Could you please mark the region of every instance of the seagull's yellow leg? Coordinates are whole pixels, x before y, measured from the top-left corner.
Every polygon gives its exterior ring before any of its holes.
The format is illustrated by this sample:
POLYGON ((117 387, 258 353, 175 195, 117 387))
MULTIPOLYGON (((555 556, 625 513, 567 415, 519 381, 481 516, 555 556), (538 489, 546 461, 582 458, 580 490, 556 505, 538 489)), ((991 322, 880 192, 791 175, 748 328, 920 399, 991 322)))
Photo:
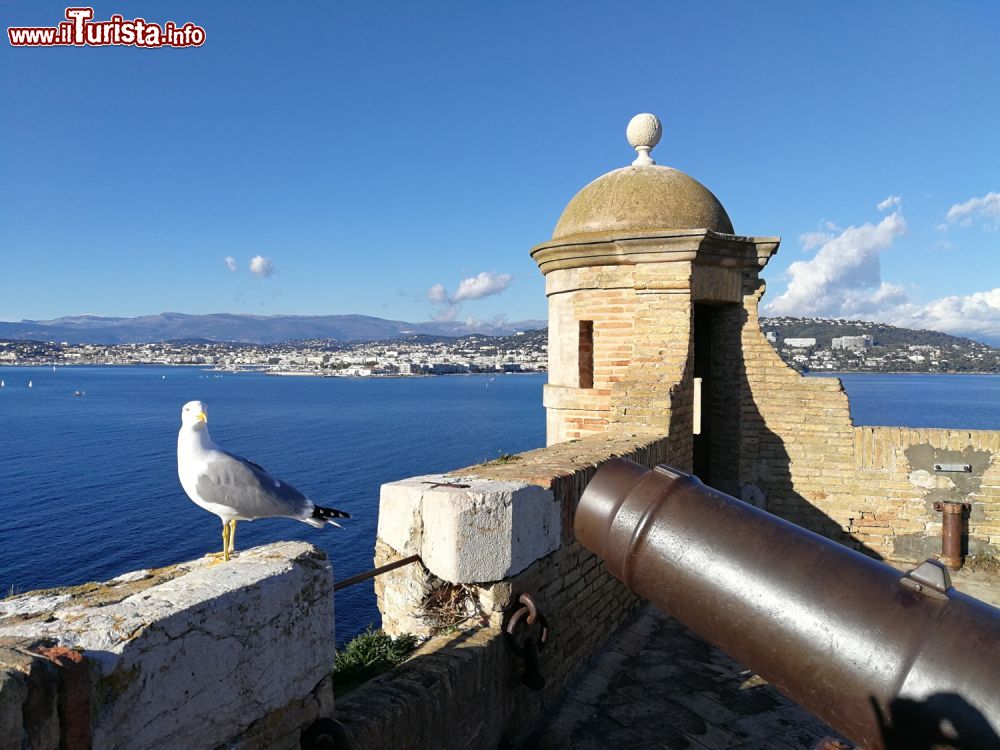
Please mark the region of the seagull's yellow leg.
POLYGON ((214 558, 212 565, 222 561, 227 561, 230 559, 229 555, 230 547, 229 549, 230 528, 228 523, 224 521, 222 530, 223 546, 222 552, 218 553, 210 553, 206 556, 214 558))
POLYGON ((234 519, 229 522, 228 552, 226 559, 228 559, 234 552, 235 538, 235 534, 237 521, 234 519))

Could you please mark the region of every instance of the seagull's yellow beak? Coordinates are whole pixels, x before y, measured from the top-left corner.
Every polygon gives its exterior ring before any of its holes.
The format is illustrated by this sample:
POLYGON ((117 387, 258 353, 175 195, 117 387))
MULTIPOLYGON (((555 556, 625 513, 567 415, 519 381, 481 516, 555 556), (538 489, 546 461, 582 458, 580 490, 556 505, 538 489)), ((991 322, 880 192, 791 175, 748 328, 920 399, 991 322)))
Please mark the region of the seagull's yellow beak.
POLYGON ((196 415, 196 417, 199 421, 207 423, 207 415, 203 410, 196 415))

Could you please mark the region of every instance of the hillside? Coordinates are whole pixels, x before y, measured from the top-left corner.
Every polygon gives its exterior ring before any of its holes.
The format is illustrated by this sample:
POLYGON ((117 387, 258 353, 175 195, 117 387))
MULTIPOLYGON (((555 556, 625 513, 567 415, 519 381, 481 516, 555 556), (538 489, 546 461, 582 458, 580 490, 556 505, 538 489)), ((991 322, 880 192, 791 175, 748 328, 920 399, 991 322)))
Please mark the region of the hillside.
POLYGON ((321 316, 218 314, 195 315, 168 313, 128 318, 84 315, 41 321, 0 322, 0 339, 99 344, 145 343, 184 340, 262 344, 311 339, 334 339, 346 342, 384 340, 419 334, 454 337, 472 334, 509 335, 518 331, 545 327, 545 321, 530 320, 515 322, 476 322, 469 324, 452 321, 431 321, 412 323, 361 315, 329 315, 321 316))
POLYGON ((761 327, 777 351, 787 363, 799 370, 825 370, 845 372, 967 372, 1000 373, 1000 349, 969 339, 929 330, 912 330, 874 322, 805 318, 761 318, 761 327), (849 348, 833 349, 833 340, 837 338, 871 336, 870 344, 862 348, 853 345, 849 348), (814 345, 803 345, 802 339, 815 339, 814 345))

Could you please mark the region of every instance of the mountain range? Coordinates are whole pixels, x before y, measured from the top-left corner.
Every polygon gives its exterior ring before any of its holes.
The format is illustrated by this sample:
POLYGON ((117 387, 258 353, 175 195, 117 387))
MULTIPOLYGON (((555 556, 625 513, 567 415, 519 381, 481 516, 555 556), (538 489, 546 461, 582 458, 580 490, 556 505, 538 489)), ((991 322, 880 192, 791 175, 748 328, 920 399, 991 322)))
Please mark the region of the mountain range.
POLYGON ((393 339, 416 334, 457 337, 476 333, 494 336, 544 328, 548 323, 542 320, 477 322, 435 321, 412 323, 362 315, 336 315, 314 316, 229 314, 225 313, 197 315, 168 312, 159 314, 127 318, 86 315, 63 317, 51 320, 23 320, 19 322, 0 322, 0 339, 106 344, 145 343, 180 339, 263 344, 294 340, 329 339, 351 342, 393 339))

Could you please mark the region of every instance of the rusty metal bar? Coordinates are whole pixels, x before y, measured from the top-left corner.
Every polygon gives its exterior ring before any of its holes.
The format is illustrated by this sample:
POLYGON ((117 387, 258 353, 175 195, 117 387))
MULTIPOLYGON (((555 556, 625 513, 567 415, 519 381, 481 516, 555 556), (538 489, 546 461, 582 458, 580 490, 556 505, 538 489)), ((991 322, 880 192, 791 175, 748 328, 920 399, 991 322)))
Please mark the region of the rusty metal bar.
POLYGON ((334 591, 338 591, 342 589, 375 577, 382 574, 416 562, 421 562, 420 555, 413 555, 356 575, 335 583, 334 587, 334 591))
POLYGON ((939 560, 952 570, 958 571, 963 565, 962 544, 962 521, 964 512, 970 508, 972 504, 959 502, 944 501, 934 503, 934 509, 942 513, 942 550, 939 560))
POLYGON ((946 568, 931 560, 905 575, 887 565, 701 484, 697 478, 661 465, 652 470, 618 458, 602 466, 582 495, 573 524, 577 540, 606 561, 609 570, 629 587, 756 672, 790 698, 863 747, 876 749, 926 747, 932 729, 961 738, 941 745, 965 748, 1000 748, 1000 610, 952 589, 946 568), (915 733, 907 745, 907 731, 915 733))

